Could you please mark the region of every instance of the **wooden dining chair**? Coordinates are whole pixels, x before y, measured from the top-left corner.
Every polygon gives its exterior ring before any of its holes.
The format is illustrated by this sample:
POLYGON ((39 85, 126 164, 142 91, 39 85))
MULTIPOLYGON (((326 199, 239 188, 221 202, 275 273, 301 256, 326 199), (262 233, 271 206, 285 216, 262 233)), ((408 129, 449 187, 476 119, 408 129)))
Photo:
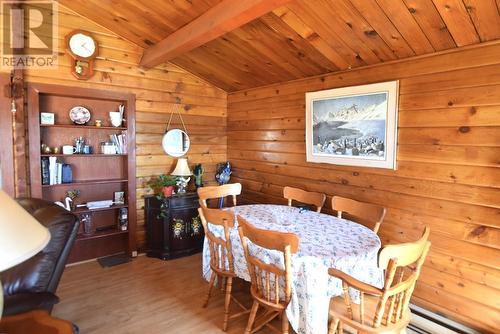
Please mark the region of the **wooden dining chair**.
POLYGON ((212 271, 209 283, 208 291, 206 297, 203 307, 207 306, 217 277, 217 282, 221 285, 225 294, 223 330, 226 331, 229 320, 251 312, 245 307, 231 294, 233 279, 236 275, 234 269, 234 262, 230 234, 230 229, 234 227, 234 214, 229 211, 225 211, 217 209, 211 209, 202 207, 198 209, 205 232, 206 237, 210 254, 210 267, 212 271), (223 227, 224 233, 224 238, 219 238, 210 231, 208 223, 223 227), (229 315, 229 314, 230 303, 232 299, 244 311, 229 315))
POLYGON ((201 187, 197 189, 197 192, 199 197, 200 205, 203 207, 207 207, 207 199, 216 199, 224 197, 231 196, 233 202, 233 206, 237 206, 237 201, 236 196, 241 194, 242 187, 240 183, 233 183, 217 186, 213 186, 201 187))
POLYGON ((292 201, 295 200, 302 203, 309 204, 316 206, 316 212, 320 213, 326 199, 326 197, 324 194, 315 192, 310 192, 297 188, 290 187, 285 185, 283 192, 284 198, 288 199, 288 206, 292 206, 292 201))
POLYGON ((251 279, 251 294, 254 300, 245 332, 245 334, 254 333, 259 330, 265 325, 276 331, 280 331, 268 323, 278 316, 281 316, 281 325, 283 334, 289 334, 289 325, 285 310, 290 301, 291 295, 291 254, 297 253, 299 239, 295 234, 259 229, 253 226, 240 216, 238 216, 238 229, 251 279), (273 264, 267 264, 251 254, 249 250, 247 239, 256 245, 266 249, 275 250, 279 251, 283 253, 284 265, 283 269, 273 264), (254 323, 259 306, 263 306, 267 312, 258 320, 258 324, 254 327, 254 323))
POLYGON ((338 218, 342 218, 343 211, 350 215, 360 220, 361 221, 357 221, 362 224, 367 224, 377 234, 386 213, 386 209, 384 207, 370 203, 362 202, 351 199, 338 196, 334 196, 332 199, 332 206, 333 210, 337 211, 338 218))
POLYGON ((383 288, 378 288, 360 281, 336 269, 330 268, 328 274, 341 280, 343 289, 343 296, 332 298, 330 305, 330 312, 331 320, 328 333, 342 333, 344 324, 356 330, 360 333, 405 333, 405 329, 410 321, 410 315, 409 304, 416 282, 420 275, 421 269, 431 244, 428 240, 430 229, 426 227, 422 237, 415 242, 384 246, 379 254, 378 266, 385 271, 385 279, 383 288), (350 287, 360 292, 360 305, 352 305, 348 291, 350 287))

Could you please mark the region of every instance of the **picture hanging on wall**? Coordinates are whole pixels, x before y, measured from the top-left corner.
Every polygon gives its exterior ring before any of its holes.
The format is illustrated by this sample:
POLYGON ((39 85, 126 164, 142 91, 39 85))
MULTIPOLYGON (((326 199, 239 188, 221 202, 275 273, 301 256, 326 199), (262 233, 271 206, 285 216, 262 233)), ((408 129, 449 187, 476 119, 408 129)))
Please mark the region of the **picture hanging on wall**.
POLYGON ((398 81, 387 82, 348 87, 306 93, 306 153, 308 162, 381 168, 396 169, 398 86, 398 81))

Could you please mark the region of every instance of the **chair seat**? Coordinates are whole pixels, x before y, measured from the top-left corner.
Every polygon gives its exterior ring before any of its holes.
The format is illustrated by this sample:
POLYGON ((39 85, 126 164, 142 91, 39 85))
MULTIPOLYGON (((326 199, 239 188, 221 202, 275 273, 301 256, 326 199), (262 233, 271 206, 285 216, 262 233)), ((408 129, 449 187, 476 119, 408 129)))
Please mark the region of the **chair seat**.
POLYGON ((331 298, 330 305, 330 312, 331 322, 334 319, 338 319, 343 323, 364 333, 400 333, 402 329, 406 328, 406 327, 410 321, 410 313, 409 309, 405 310, 402 319, 395 323, 390 323, 385 327, 385 319, 382 320, 382 325, 376 329, 372 327, 376 309, 379 301, 378 297, 367 295, 365 293, 364 300, 364 326, 360 322, 360 305, 356 304, 351 301, 351 305, 353 313, 354 320, 351 319, 343 296, 331 298))

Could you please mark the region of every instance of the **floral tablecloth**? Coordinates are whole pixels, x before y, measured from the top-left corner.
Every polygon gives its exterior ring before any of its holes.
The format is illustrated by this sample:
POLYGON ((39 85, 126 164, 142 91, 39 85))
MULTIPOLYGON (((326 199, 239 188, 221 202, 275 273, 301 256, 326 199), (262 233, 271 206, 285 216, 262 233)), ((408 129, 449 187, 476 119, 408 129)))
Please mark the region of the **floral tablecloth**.
MULTIPOLYGON (((366 283, 381 287, 383 283, 383 274, 377 267, 377 253, 381 245, 380 240, 374 232, 363 226, 353 222, 328 215, 286 206, 266 205, 245 205, 228 209, 243 217, 256 227, 263 229, 295 233, 299 236, 300 241, 297 253, 292 256, 292 298, 286 312, 293 329, 300 334, 314 334, 327 333, 329 299, 342 293, 341 281, 329 277, 327 270, 331 267, 336 268, 366 283)), ((250 281, 249 275, 236 223, 230 234, 233 248, 235 271, 238 277, 250 281)), ((283 261, 280 253, 265 250, 260 252, 263 261, 282 265, 283 261)), ((210 256, 206 241, 203 252, 203 276, 208 281, 211 271, 209 266, 210 256)), ((209 230, 223 239, 222 228, 209 224, 209 230)))

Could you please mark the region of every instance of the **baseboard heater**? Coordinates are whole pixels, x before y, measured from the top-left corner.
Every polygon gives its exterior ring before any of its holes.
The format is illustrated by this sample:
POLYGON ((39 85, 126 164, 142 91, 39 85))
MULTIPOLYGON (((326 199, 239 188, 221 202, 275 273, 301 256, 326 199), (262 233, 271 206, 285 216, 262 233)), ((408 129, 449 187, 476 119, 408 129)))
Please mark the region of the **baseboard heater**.
POLYGON ((407 329, 407 333, 430 334, 479 334, 481 333, 464 325, 444 317, 438 314, 422 308, 418 306, 411 304, 410 307, 412 315, 411 323, 409 325, 407 329))

